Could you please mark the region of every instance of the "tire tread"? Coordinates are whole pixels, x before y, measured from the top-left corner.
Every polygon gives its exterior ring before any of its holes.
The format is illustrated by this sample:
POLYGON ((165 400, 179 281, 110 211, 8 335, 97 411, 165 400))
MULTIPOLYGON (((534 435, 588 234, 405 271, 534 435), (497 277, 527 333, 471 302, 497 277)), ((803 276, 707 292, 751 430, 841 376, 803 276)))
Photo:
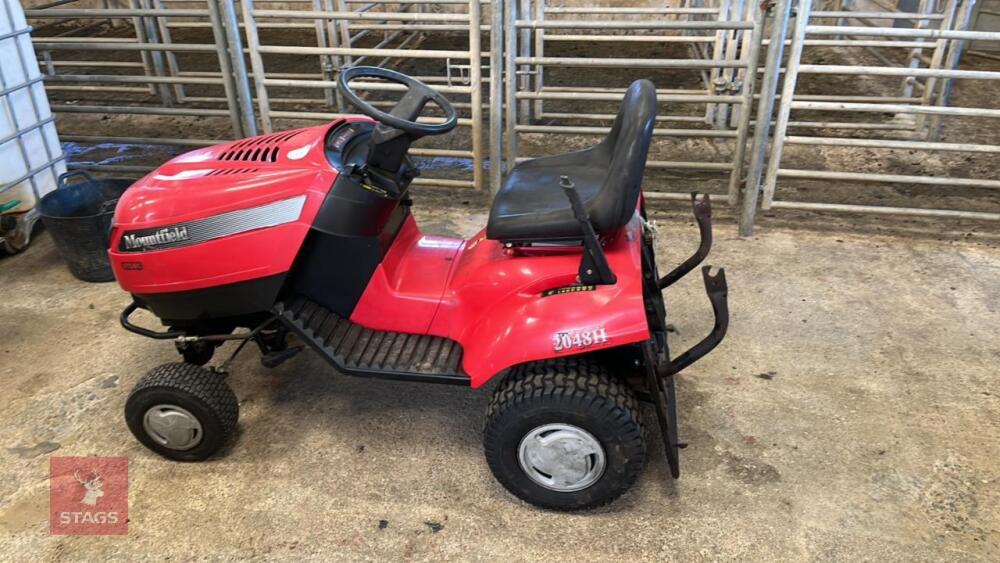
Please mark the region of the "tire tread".
POLYGON ((230 387, 220 375, 194 364, 177 362, 160 365, 143 376, 133 389, 129 398, 142 390, 157 387, 163 387, 182 390, 203 401, 218 417, 227 436, 231 435, 236 428, 239 415, 239 406, 237 398, 230 387))
POLYGON ((547 508, 568 509, 563 506, 542 504, 535 499, 526 498, 504 473, 498 471, 495 461, 500 457, 497 422, 508 412, 539 401, 574 404, 584 411, 599 412, 605 421, 615 426, 624 448, 635 463, 630 463, 622 484, 614 494, 584 505, 570 507, 569 509, 592 509, 610 503, 633 485, 646 462, 645 431, 640 414, 640 405, 628 383, 611 375, 605 364, 583 356, 573 356, 564 358, 521 364, 511 369, 494 392, 488 406, 484 434, 484 446, 487 459, 496 478, 509 490, 524 500, 547 508))

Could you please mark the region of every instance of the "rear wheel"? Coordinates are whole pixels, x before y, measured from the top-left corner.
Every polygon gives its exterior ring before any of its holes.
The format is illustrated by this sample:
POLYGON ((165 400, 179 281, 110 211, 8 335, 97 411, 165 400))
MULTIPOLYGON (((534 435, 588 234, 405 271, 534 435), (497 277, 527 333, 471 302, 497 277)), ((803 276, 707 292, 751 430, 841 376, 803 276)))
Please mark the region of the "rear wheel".
POLYGON ((154 368, 139 381, 126 402, 125 413, 127 425, 135 437, 149 449, 167 458, 180 461, 201 461, 216 453, 231 437, 237 424, 239 407, 235 394, 219 374, 195 365, 183 363, 170 363, 154 368))
POLYGON ((528 502, 544 508, 567 510, 589 509, 609 503, 620 496, 632 486, 645 463, 646 453, 638 402, 627 384, 611 376, 603 365, 581 358, 568 358, 517 366, 495 392, 488 411, 484 439, 486 458, 494 475, 511 493, 528 502))

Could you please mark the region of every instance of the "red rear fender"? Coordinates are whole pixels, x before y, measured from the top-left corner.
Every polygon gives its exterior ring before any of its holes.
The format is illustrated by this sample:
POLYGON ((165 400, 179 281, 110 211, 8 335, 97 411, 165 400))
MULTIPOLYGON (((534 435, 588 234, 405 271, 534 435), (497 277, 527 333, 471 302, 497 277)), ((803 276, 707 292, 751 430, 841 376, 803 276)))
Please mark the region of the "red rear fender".
POLYGON ((610 264, 618 279, 615 285, 582 287, 575 284, 580 258, 580 249, 560 251, 530 251, 504 248, 500 242, 488 240, 482 232, 469 241, 460 253, 440 307, 431 326, 431 333, 456 339, 464 346, 464 369, 472 377, 472 387, 478 387, 500 372, 517 364, 609 348, 646 340, 649 336, 642 294, 640 221, 637 217, 605 244, 605 250, 610 264))

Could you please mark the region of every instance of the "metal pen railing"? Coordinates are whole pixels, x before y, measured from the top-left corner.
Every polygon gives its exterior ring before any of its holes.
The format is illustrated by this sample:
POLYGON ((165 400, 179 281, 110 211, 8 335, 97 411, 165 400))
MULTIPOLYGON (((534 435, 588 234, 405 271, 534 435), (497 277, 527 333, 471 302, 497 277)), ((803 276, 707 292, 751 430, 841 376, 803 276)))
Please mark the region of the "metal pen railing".
MULTIPOLYGON (((466 6, 466 13, 409 11, 410 7, 420 7, 422 3, 406 2, 400 12, 343 10, 344 0, 336 0, 339 10, 258 10, 252 0, 242 2, 244 27, 247 38, 258 112, 262 129, 266 132, 274 130, 274 120, 333 120, 349 112, 337 95, 336 68, 365 63, 370 59, 379 59, 379 66, 403 59, 420 59, 432 62, 441 74, 417 77, 431 83, 436 90, 469 101, 455 105, 468 113, 459 119, 459 125, 470 129, 469 149, 413 148, 410 153, 420 157, 441 157, 471 160, 472 179, 422 177, 415 180, 416 185, 475 188, 485 186, 485 160, 482 61, 481 42, 481 0, 468 0, 450 3, 455 7, 466 6), (317 29, 327 29, 330 43, 314 47, 264 44, 258 31, 262 20, 306 21, 317 29), (268 74, 267 55, 301 55, 331 58, 330 72, 322 76, 279 77, 268 74), (407 29, 412 24, 449 24, 465 33, 468 49, 426 49, 414 46, 420 32, 407 29), (326 93, 327 107, 272 109, 272 89, 320 90, 326 93), (358 22, 376 22, 388 35, 373 46, 356 46, 357 36, 350 24, 358 22), (454 84, 449 76, 453 61, 464 61, 468 76, 454 84)), ((356 90, 371 92, 400 90, 399 87, 376 82, 360 82, 355 85, 356 90)), ((388 106, 393 103, 375 100, 372 104, 388 106)), ((421 121, 436 122, 441 118, 427 117, 421 121)))
MULTIPOLYGON (((33 39, 58 116, 120 114, 199 120, 203 138, 157 138, 141 130, 102 135, 90 127, 63 130, 63 139, 81 142, 138 142, 177 146, 201 146, 298 122, 329 121, 349 112, 335 84, 340 67, 356 64, 418 68, 414 75, 454 98, 463 132, 444 145, 413 149, 417 156, 436 158, 447 167, 440 177, 418 179, 424 185, 499 189, 505 172, 550 142, 603 136, 626 84, 610 83, 603 73, 636 70, 658 76, 687 76, 679 86, 661 79, 656 93, 662 108, 654 130, 658 152, 672 150, 670 140, 704 143, 723 158, 651 156, 649 169, 676 173, 686 182, 718 179, 729 204, 739 204, 742 233, 752 232, 758 208, 859 212, 995 220, 998 215, 977 204, 966 209, 931 209, 916 196, 884 208, 850 200, 849 192, 820 201, 782 199, 782 186, 792 182, 880 183, 993 190, 1000 180, 942 174, 872 173, 794 165, 794 153, 804 148, 844 151, 847 160, 869 150, 924 151, 930 154, 996 155, 1000 140, 942 140, 950 119, 1000 117, 1000 108, 951 106, 955 81, 994 81, 1000 72, 959 67, 966 41, 998 41, 1000 34, 968 31, 972 0, 922 0, 913 11, 894 11, 888 4, 863 12, 836 6, 814 10, 811 0, 778 0, 765 5, 747 0, 686 0, 671 7, 552 5, 545 0, 441 0, 291 0, 284 2, 221 0, 129 0, 128 8, 76 8, 73 0, 58 0, 26 12, 45 29, 33 39), (860 86, 849 91, 816 81, 826 76, 847 76, 860 86), (649 55, 616 54, 616 45, 657 53, 649 55), (816 61, 814 54, 829 47, 835 57, 816 61), (316 62, 288 68, 291 56, 316 62)), ((361 81, 356 86, 381 108, 393 105, 384 95, 394 87, 361 81)), ((650 182, 649 199, 686 199, 687 185, 671 193, 650 182)))
MULTIPOLYGON (((600 73, 580 73, 572 85, 550 85, 544 78, 558 68, 589 69, 638 69, 687 71, 702 76, 702 88, 658 88, 657 101, 669 108, 657 118, 658 125, 674 123, 688 127, 656 127, 653 133, 656 138, 697 138, 730 143, 730 161, 709 163, 703 159, 681 160, 648 159, 647 168, 665 170, 687 170, 729 175, 728 188, 733 204, 738 194, 749 127, 749 112, 730 112, 732 107, 749 107, 753 100, 755 72, 761 45, 762 12, 756 5, 748 14, 742 9, 730 12, 727 0, 722 6, 663 8, 587 7, 549 6, 545 0, 527 2, 507 3, 504 14, 506 83, 505 149, 507 169, 528 158, 519 154, 519 135, 584 135, 598 137, 610 129, 603 125, 580 125, 589 121, 607 122, 615 118, 604 109, 586 109, 585 102, 614 102, 622 99, 625 87, 606 87, 598 81, 587 84, 587 77, 600 78, 600 73), (693 51, 691 58, 629 58, 609 56, 606 43, 617 42, 673 43, 717 46, 707 51, 693 51), (592 51, 593 56, 553 56, 545 52, 548 42, 563 45, 572 44, 579 51, 592 51), (699 114, 673 110, 677 104, 702 105, 707 109, 699 114), (552 102, 573 103, 568 110, 552 111, 552 102), (717 79, 726 76, 735 87, 719 89, 717 79), (616 16, 642 16, 642 19, 616 19, 616 16), (731 14, 739 14, 740 20, 724 19, 731 14), (708 19, 678 19, 705 15, 708 19), (560 19, 564 16, 588 19, 560 19), (681 35, 695 31, 699 35, 681 35)), ((647 198, 680 199, 686 195, 647 189, 647 198)))
MULTIPOLYGON (((51 91, 152 94, 134 99, 134 103, 60 103, 53 99, 52 109, 54 113, 115 114, 199 117, 229 117, 231 130, 227 133, 220 132, 219 138, 237 138, 256 134, 256 126, 249 99, 239 37, 228 33, 224 18, 232 18, 232 0, 202 0, 203 8, 166 9, 150 7, 153 0, 129 0, 135 8, 121 9, 89 8, 26 9, 28 18, 60 20, 70 18, 84 20, 132 19, 135 37, 66 38, 34 37, 35 50, 41 52, 49 71, 45 81, 52 83, 51 91), (170 41, 169 35, 161 35, 163 19, 172 17, 207 18, 213 32, 212 43, 178 43, 170 41), (219 70, 215 76, 187 76, 180 72, 176 58, 177 54, 200 54, 215 56, 219 70), (143 74, 123 74, 119 72, 140 68, 139 64, 128 61, 88 60, 84 59, 66 60, 51 59, 51 54, 60 52, 81 53, 107 53, 113 57, 133 53, 140 54, 143 74), (193 107, 182 86, 219 86, 223 91, 221 107, 193 107), (60 67, 78 70, 72 73, 56 72, 60 67), (100 68, 101 74, 80 72, 100 68)), ((201 143, 201 139, 192 139, 193 146, 201 143)))
MULTIPOLYGON (((1000 213, 971 209, 945 209, 917 206, 781 200, 776 195, 779 182, 791 180, 810 180, 868 184, 872 183, 937 186, 943 189, 972 188, 989 190, 1000 188, 1000 181, 992 178, 968 178, 942 174, 905 174, 809 169, 784 165, 787 146, 833 147, 954 153, 959 152, 986 154, 1000 153, 1000 143, 939 142, 944 117, 1000 118, 1000 109, 979 107, 956 107, 948 106, 953 80, 1000 80, 1000 72, 958 69, 963 42, 969 40, 1000 40, 1000 33, 968 31, 961 29, 927 29, 921 26, 909 28, 865 26, 831 26, 810 24, 810 17, 851 17, 839 12, 810 12, 811 1, 800 2, 790 40, 790 49, 766 166, 762 166, 769 124, 757 128, 756 153, 750 168, 741 219, 741 234, 752 234, 758 194, 761 209, 790 209, 1000 221, 1000 213), (816 64, 804 63, 803 48, 816 42, 807 37, 882 38, 887 43, 900 43, 900 39, 933 39, 935 43, 915 42, 904 65, 816 64), (902 96, 867 97, 833 100, 797 95, 803 75, 832 75, 858 77, 903 77, 902 96), (806 121, 813 134, 790 134, 788 129, 804 125, 791 119, 792 111, 891 116, 893 122, 846 122, 829 128, 806 121), (831 136, 829 129, 852 129, 855 137, 831 136), (920 51, 932 44, 935 50, 931 57, 923 57, 920 51), (900 125, 899 116, 918 117, 900 125), (909 95, 915 88, 923 91, 920 96, 909 95), (879 135, 872 137, 864 136, 872 129, 879 135), (892 132, 905 138, 885 138, 892 132), (928 67, 921 67, 913 61, 929 63, 928 67)), ((963 28, 973 1, 950 0, 940 17, 930 18, 925 14, 862 14, 867 17, 892 19, 920 17, 963 28)), ((765 82, 777 75, 779 67, 770 67, 765 82)), ((763 120, 769 113, 761 112, 757 120, 763 120)), ((761 93, 771 99, 769 92, 761 93)))

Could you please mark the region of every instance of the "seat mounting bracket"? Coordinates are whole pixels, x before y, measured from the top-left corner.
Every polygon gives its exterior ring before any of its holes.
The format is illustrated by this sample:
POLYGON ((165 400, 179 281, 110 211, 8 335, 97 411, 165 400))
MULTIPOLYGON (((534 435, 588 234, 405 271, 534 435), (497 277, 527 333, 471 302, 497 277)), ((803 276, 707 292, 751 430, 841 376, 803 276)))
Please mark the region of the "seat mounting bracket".
POLYGON ((584 249, 578 274, 580 284, 587 285, 612 285, 616 283, 617 279, 610 267, 600 241, 595 231, 573 182, 568 176, 562 175, 560 179, 560 185, 570 202, 575 218, 579 222, 583 236, 583 245, 584 249))

